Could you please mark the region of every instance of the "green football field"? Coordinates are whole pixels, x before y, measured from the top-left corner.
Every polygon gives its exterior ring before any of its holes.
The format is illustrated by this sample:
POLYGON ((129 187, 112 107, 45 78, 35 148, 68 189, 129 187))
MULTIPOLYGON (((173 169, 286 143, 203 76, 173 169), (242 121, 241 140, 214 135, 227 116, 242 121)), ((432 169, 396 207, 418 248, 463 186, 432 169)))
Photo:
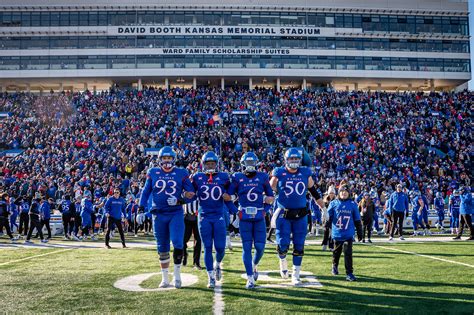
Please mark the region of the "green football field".
POLYGON ((100 243, 87 242, 81 243, 55 240, 46 246, 10 245, 4 237, 0 242, 0 304, 2 313, 19 313, 84 312, 101 313, 105 312, 136 313, 196 313, 275 314, 295 312, 352 313, 435 313, 474 314, 474 242, 458 242, 448 241, 388 243, 378 242, 372 245, 354 244, 354 263, 357 282, 345 282, 343 258, 341 260, 339 276, 331 276, 331 252, 323 252, 319 245, 307 245, 302 269, 306 272, 305 286, 295 288, 280 279, 274 245, 267 245, 266 253, 259 267, 262 275, 257 284, 261 287, 251 291, 245 289, 245 280, 241 277, 244 270, 241 258, 241 249, 235 245, 233 251, 227 251, 224 263, 224 277, 221 290, 206 289, 207 273, 184 266, 182 271, 189 278, 195 277, 198 282, 179 290, 173 289, 164 291, 156 290, 161 279, 159 275, 145 276, 133 285, 139 292, 115 288, 114 284, 120 280, 127 282, 130 276, 159 272, 158 258, 151 239, 132 240, 130 249, 119 249, 105 250, 100 243), (263 271, 271 271, 265 278, 263 271))

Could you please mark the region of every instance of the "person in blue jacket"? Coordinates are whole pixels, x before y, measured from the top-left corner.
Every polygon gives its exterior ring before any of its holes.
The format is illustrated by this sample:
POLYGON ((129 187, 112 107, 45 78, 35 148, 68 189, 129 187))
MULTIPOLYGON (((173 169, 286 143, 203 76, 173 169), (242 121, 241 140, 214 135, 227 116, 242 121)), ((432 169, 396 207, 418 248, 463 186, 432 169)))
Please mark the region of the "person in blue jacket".
POLYGON ((397 183, 396 187, 396 191, 392 193, 389 200, 390 210, 392 218, 392 223, 389 241, 393 240, 394 233, 397 227, 398 231, 400 240, 404 240, 403 233, 403 224, 405 215, 408 216, 409 204, 407 195, 402 191, 402 185, 397 183))
POLYGON ((44 197, 40 205, 40 210, 42 214, 42 217, 40 222, 41 226, 41 230, 45 225, 48 233, 48 235, 47 239, 51 239, 52 235, 51 234, 50 220, 51 216, 51 203, 53 202, 52 198, 49 198, 49 200, 46 200, 46 197, 44 197))
POLYGON ((326 224, 331 226, 332 236, 335 242, 335 247, 333 252, 332 269, 332 275, 339 275, 338 267, 341 254, 344 249, 344 256, 347 281, 355 281, 356 279, 353 273, 353 263, 352 250, 355 232, 357 232, 358 241, 362 241, 362 228, 361 219, 358 206, 351 198, 351 192, 349 186, 344 184, 339 187, 338 198, 330 203, 328 210, 329 219, 326 224))
POLYGON ((140 197, 139 208, 139 212, 144 212, 148 204, 150 198, 151 200, 151 206, 147 211, 153 215, 153 230, 156 241, 162 275, 162 280, 159 286, 164 288, 169 286, 168 270, 171 258, 170 255, 170 240, 173 244, 174 278, 174 284, 175 288, 181 288, 181 278, 180 273, 184 252, 183 245, 184 233, 185 229, 184 222, 184 213, 182 205, 189 199, 194 198, 194 188, 190 181, 188 172, 185 169, 176 167, 177 155, 170 146, 165 146, 158 151, 159 167, 151 167, 147 173, 147 178, 140 197))
POLYGON ((126 206, 125 201, 120 195, 121 193, 119 188, 114 188, 113 194, 114 195, 107 199, 104 207, 105 209, 105 215, 107 219, 107 227, 105 239, 105 244, 106 248, 110 249, 110 234, 112 230, 116 226, 119 232, 123 248, 126 248, 124 233, 123 229, 122 222, 126 220, 126 211, 125 213, 126 206))
POLYGON ((81 202, 80 206, 80 210, 82 234, 83 234, 80 239, 88 239, 86 238, 90 236, 90 230, 92 227, 92 214, 94 211, 92 200, 92 196, 91 191, 87 190, 84 192, 84 196, 81 202))
POLYGON ((470 234, 469 238, 466 240, 474 240, 474 230, 472 222, 472 217, 471 217, 474 213, 474 202, 472 196, 471 189, 467 187, 460 187, 460 198, 461 200, 459 214, 460 212, 460 217, 459 230, 457 236, 453 239, 461 239, 465 224, 468 227, 470 234))
POLYGON ((252 152, 247 152, 241 158, 240 163, 242 168, 242 172, 235 173, 232 177, 230 188, 228 190, 229 195, 238 195, 239 210, 238 215, 240 222, 239 226, 243 249, 242 256, 247 275, 247 281, 246 288, 251 289, 255 288, 255 282, 258 278, 257 266, 263 256, 266 240, 266 236, 265 213, 269 211, 274 200, 273 191, 270 185, 267 173, 257 171, 258 161, 258 157, 252 152), (255 254, 252 259, 252 247, 255 246, 255 254))

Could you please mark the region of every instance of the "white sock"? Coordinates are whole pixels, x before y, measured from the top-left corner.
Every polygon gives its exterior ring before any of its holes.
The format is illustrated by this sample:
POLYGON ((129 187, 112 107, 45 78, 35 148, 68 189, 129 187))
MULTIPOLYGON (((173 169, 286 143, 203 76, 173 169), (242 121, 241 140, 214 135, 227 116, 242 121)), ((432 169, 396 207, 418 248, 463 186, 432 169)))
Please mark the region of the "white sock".
POLYGON ((288 264, 286 258, 285 256, 285 258, 281 259, 283 258, 280 258, 280 269, 283 270, 288 270, 288 264))
POLYGON ((214 277, 214 271, 207 271, 208 275, 209 280, 210 279, 213 279, 214 277))
POLYGON ((162 277, 163 281, 169 282, 169 275, 168 277, 169 272, 168 268, 162 268, 161 271, 162 273, 162 277))
POLYGON ((301 268, 301 266, 293 266, 293 272, 294 276, 298 278, 300 274, 301 268))
POLYGON ((248 280, 253 282, 254 280, 253 276, 251 275, 247 275, 248 280))
POLYGON ((222 262, 217 262, 217 260, 214 264, 214 269, 215 269, 219 268, 222 269, 222 262))
POLYGON ((174 267, 174 279, 178 279, 178 280, 182 279, 180 277, 181 264, 175 264, 174 267))
POLYGON ((258 264, 256 264, 252 263, 253 270, 257 270, 258 264))

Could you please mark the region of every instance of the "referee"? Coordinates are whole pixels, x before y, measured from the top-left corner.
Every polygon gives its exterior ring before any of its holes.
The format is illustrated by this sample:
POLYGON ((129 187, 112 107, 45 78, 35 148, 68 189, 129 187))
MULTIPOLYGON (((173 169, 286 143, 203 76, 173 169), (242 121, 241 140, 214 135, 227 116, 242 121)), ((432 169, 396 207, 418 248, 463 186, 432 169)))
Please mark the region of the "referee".
POLYGON ((190 239, 191 235, 194 235, 193 265, 195 269, 202 270, 200 263, 201 249, 201 240, 198 228, 198 202, 199 201, 195 200, 192 202, 184 205, 184 220, 185 224, 184 241, 184 251, 183 266, 187 265, 187 259, 188 255, 187 250, 187 243, 190 239))

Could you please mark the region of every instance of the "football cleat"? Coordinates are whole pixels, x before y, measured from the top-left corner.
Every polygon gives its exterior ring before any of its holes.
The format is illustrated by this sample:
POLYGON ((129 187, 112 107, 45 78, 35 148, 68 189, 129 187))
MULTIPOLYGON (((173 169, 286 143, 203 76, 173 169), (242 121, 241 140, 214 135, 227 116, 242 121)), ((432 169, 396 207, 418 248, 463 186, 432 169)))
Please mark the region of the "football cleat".
POLYGON ((169 287, 170 284, 168 279, 163 278, 159 285, 159 288, 165 288, 169 287))
POLYGON ((249 279, 248 278, 246 285, 246 289, 254 289, 255 287, 255 283, 253 279, 253 278, 249 279))
POLYGON ((259 274, 257 269, 255 265, 254 267, 253 270, 253 278, 256 282, 258 280, 259 274))
POLYGON ((222 277, 222 270, 218 263, 215 269, 215 277, 217 281, 221 281, 222 277))
POLYGON ((216 285, 215 281, 216 282, 215 278, 209 278, 207 287, 210 288, 215 288, 215 283, 216 285))
POLYGON ((356 281, 356 277, 351 273, 352 274, 348 274, 346 277, 346 280, 352 282, 352 281, 356 281))
POLYGON ((297 275, 294 273, 293 272, 291 279, 291 281, 294 286, 298 286, 302 284, 301 280, 300 279, 299 275, 297 275))

